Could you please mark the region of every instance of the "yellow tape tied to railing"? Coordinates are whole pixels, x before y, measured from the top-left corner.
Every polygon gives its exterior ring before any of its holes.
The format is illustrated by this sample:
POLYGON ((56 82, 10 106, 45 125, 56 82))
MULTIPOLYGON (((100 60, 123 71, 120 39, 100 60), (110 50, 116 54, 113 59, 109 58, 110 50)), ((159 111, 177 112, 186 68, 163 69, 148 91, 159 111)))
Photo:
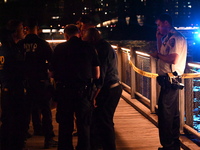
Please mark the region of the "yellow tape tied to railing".
MULTIPOLYGON (((146 72, 136 67, 130 59, 129 62, 129 63, 135 72, 136 72, 143 76, 151 78, 155 78, 159 75, 155 73, 146 72)), ((184 79, 191 78, 199 78, 200 77, 200 73, 186 73, 180 76, 180 77, 184 79)))

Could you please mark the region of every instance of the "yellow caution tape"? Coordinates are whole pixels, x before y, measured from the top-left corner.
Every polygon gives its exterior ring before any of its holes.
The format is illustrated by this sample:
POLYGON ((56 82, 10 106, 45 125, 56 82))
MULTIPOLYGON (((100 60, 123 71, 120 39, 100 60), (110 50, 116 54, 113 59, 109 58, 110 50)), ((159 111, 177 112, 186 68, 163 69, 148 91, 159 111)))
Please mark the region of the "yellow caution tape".
POLYGON ((159 74, 146 72, 138 68, 129 60, 129 64, 131 65, 135 72, 136 72, 144 76, 151 78, 156 78, 158 75, 159 74))
MULTIPOLYGON (((155 78, 159 75, 155 73, 146 72, 138 68, 133 64, 131 60, 129 60, 129 63, 135 72, 136 72, 143 76, 151 78, 155 78)), ((191 78, 199 78, 200 77, 200 73, 186 73, 180 76, 180 77, 184 79, 191 78)))
POLYGON ((189 78, 199 78, 200 77, 200 73, 186 73, 182 75, 181 74, 181 78, 186 78, 184 79, 189 78))

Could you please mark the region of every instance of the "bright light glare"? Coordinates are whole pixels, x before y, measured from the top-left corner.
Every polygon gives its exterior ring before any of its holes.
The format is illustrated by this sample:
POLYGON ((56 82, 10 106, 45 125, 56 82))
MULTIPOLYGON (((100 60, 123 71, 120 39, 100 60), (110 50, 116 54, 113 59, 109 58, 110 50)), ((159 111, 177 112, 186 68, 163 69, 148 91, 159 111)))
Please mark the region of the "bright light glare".
POLYGON ((117 46, 113 45, 112 46, 111 44, 112 48, 117 48, 117 46))
POLYGON ((198 68, 200 68, 200 64, 188 63, 188 66, 198 68))
POLYGON ((42 32, 45 33, 50 33, 50 29, 43 29, 42 32))
POLYGON ((142 52, 136 51, 136 53, 141 55, 144 56, 150 57, 150 55, 146 53, 142 52))
POLYGON ((66 42, 66 40, 46 40, 47 42, 52 43, 57 43, 66 42))
POLYGON ((200 39, 200 31, 196 31, 198 32, 194 32, 194 38, 199 41, 200 39))
POLYGON ((45 33, 56 33, 57 31, 57 29, 42 29, 42 32, 45 33))
POLYGON ((130 52, 130 49, 126 48, 121 48, 123 51, 130 52))

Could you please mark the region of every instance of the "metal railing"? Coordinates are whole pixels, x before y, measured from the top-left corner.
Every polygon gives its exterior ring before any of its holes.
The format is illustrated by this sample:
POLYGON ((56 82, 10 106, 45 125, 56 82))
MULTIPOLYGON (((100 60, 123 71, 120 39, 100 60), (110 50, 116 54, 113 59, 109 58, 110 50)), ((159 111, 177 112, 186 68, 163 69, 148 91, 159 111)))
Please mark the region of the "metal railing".
MULTIPOLYGON (((130 94, 132 98, 135 98, 140 101, 150 109, 151 113, 155 113, 157 108, 157 101, 160 87, 157 83, 155 78, 151 78, 141 75, 143 74, 138 73, 134 70, 130 64, 130 60, 135 66, 141 70, 152 73, 156 73, 156 60, 146 53, 138 50, 142 50, 138 47, 124 48, 117 45, 111 45, 115 49, 118 56, 118 66, 119 76, 125 91, 126 91, 130 94)), ((184 90, 180 90, 179 98, 180 100, 180 109, 181 131, 183 132, 184 129, 195 135, 196 137, 200 139, 200 78, 188 78, 183 80, 182 80, 185 86, 184 90)), ((188 62, 186 68, 185 73, 189 73, 200 72, 200 64, 189 63, 193 65, 188 65, 188 62)), ((51 44, 52 47, 52 43, 51 44)))
MULTIPOLYGON (((124 48, 116 46, 113 46, 117 53, 118 57, 118 67, 120 79, 125 90, 130 93, 132 98, 135 98, 140 101, 150 109, 151 113, 155 113, 157 108, 157 101, 160 88, 156 81, 156 78, 150 78, 145 76, 141 73, 137 73, 130 65, 129 60, 138 68, 143 71, 152 73, 156 73, 157 64, 155 59, 146 53, 138 51, 140 49, 136 47, 130 48, 124 48)), ((187 78, 183 79, 183 81, 185 88, 179 92, 180 113, 181 127, 180 129, 182 133, 185 129, 190 133, 194 134, 198 138, 200 138, 200 78, 199 77, 195 78, 187 78)), ((185 73, 189 73, 200 72, 200 65, 194 67, 194 63, 189 63, 193 65, 188 66, 188 62, 186 68, 185 73)))

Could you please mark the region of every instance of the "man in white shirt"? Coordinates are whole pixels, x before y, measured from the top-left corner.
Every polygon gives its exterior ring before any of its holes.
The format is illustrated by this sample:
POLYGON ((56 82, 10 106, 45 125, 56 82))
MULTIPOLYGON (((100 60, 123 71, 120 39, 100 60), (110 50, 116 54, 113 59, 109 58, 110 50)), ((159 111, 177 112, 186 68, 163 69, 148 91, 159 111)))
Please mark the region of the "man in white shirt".
MULTIPOLYGON (((171 73, 176 72, 176 75, 183 75, 186 63, 187 49, 187 42, 184 36, 173 27, 171 15, 170 17, 168 14, 162 14, 156 19, 157 29, 156 37, 157 39, 157 51, 151 54, 154 58, 155 56, 158 60, 158 72, 159 76, 157 80, 161 87, 160 95, 158 101, 158 122, 159 130, 160 142, 163 147, 157 150, 180 150, 180 145, 179 136, 180 134, 179 129, 180 125, 179 112, 179 103, 178 98, 179 88, 172 86, 166 73, 171 73)), ((175 79, 178 80, 180 79, 175 79)))

